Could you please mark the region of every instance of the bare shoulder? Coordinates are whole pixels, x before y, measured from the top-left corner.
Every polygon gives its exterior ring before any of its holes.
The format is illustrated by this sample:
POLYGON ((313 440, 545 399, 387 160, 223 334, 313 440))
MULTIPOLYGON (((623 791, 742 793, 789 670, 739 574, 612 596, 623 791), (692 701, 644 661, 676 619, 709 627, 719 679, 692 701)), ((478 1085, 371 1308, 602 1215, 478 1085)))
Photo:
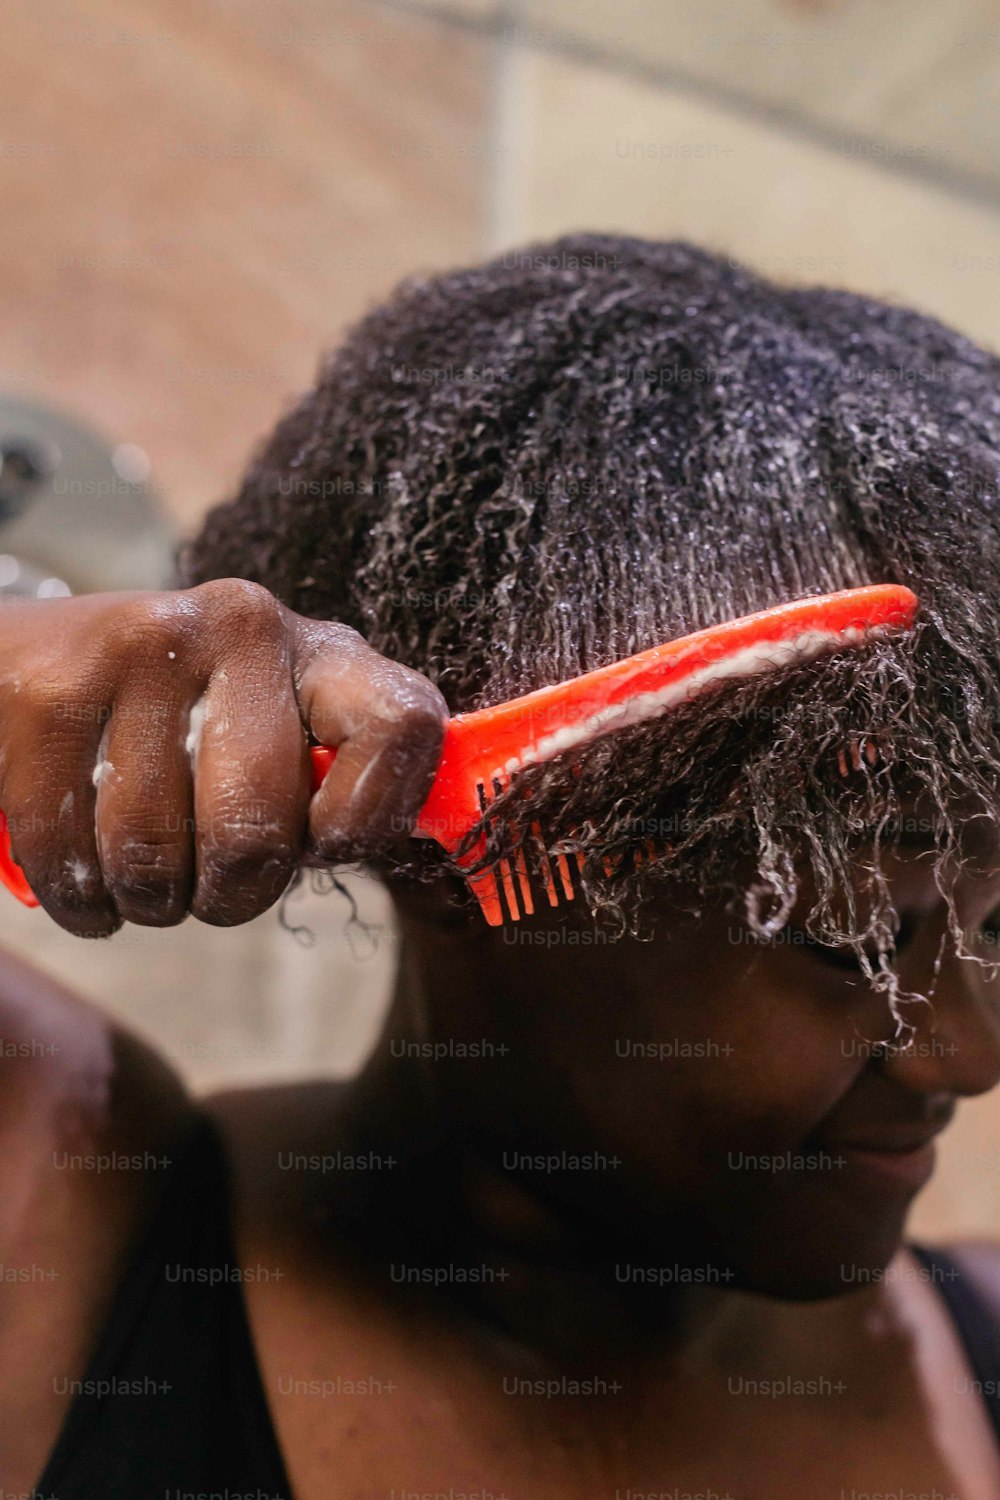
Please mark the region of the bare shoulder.
POLYGON ((0 1198, 7 1210, 0 1224, 1 1244, 25 1228, 22 1215, 70 1199, 77 1211, 90 1195, 106 1205, 113 1199, 144 1195, 146 1176, 123 1177, 126 1156, 161 1150, 181 1135, 193 1115, 193 1107, 175 1073, 155 1051, 94 1006, 28 962, 5 951, 0 954, 0 1198), (101 1169, 78 1162, 111 1153, 101 1169), (40 1198, 37 1185, 44 1180, 47 1192, 40 1198))
POLYGON ((65 1401, 56 1397, 54 1376, 79 1377, 93 1351, 134 1243, 157 1199, 172 1150, 194 1119, 194 1110, 177 1078, 155 1052, 84 1000, 29 963, 4 951, 0 956, 0 1329, 0 1411, 5 1431, 19 1434, 10 1459, 13 1472, 36 1470, 57 1429, 65 1401))

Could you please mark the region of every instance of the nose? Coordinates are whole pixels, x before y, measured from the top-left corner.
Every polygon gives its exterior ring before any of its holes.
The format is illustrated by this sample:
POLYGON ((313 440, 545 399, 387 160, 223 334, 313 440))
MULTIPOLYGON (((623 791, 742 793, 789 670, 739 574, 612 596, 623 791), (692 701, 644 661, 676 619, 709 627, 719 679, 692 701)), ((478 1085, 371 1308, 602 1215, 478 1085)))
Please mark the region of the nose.
POLYGON ((990 1091, 1000 1080, 1000 978, 989 981, 980 965, 956 956, 945 912, 922 924, 898 966, 902 990, 931 996, 926 1003, 907 1003, 902 1012, 913 1027, 908 1045, 890 1048, 883 1063, 883 1072, 911 1089, 930 1094, 951 1094, 971 1097, 990 1091), (943 954, 936 985, 933 970, 939 951, 943 954))

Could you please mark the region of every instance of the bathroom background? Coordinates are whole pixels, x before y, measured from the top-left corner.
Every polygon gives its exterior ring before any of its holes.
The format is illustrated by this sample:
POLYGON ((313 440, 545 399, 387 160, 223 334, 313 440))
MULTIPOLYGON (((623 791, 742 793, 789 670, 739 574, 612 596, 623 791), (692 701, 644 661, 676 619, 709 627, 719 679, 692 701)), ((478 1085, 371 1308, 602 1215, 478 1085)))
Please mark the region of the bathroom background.
MULTIPOLYGON (((341 0, 7 0, 0 79, 0 587, 87 588, 153 584, 173 541, 231 489, 251 448, 311 377, 320 351, 403 274, 454 265, 563 231, 587 228, 693 238, 787 281, 821 282, 909 302, 1000 348, 1000 14, 991 0, 882 0, 877 6, 838 0, 533 0, 371 4, 341 0)), ((275 910, 246 928, 125 929, 109 944, 83 944, 5 896, 0 902, 0 944, 28 954, 155 1039, 198 1089, 263 1077, 350 1072, 366 1052, 388 992, 395 948, 386 900, 371 882, 355 881, 365 916, 382 928, 368 944, 345 936, 345 905, 335 897, 296 896, 282 928, 275 910)), ((966 1104, 945 1144, 943 1170, 920 1202, 915 1229, 927 1237, 1000 1231, 1000 1095, 966 1104)))

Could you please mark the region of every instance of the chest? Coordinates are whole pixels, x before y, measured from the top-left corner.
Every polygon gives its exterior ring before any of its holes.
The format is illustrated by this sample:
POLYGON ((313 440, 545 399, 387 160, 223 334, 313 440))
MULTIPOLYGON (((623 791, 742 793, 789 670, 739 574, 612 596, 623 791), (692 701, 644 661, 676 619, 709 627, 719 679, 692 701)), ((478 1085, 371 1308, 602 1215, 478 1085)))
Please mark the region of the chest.
POLYGON ((964 1500, 995 1500, 1000 1484, 996 1444, 981 1402, 962 1393, 969 1371, 943 1363, 935 1389, 926 1389, 917 1372, 900 1373, 897 1381, 867 1380, 862 1370, 807 1376, 773 1370, 762 1379, 717 1370, 653 1385, 624 1371, 596 1368, 569 1375, 543 1373, 515 1352, 451 1337, 429 1323, 398 1324, 380 1308, 359 1308, 285 1288, 281 1305, 251 1307, 265 1389, 297 1500, 326 1500, 333 1482, 345 1500, 463 1500, 545 1496, 547 1500, 798 1500, 839 1500, 876 1494, 934 1494, 964 1500))

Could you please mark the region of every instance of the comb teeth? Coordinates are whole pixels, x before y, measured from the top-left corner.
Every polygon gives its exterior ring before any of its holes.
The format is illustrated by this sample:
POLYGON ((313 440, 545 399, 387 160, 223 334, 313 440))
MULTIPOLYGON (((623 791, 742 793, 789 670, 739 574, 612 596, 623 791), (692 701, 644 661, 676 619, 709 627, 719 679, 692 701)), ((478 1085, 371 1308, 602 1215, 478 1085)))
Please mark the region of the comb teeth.
MULTIPOLYGON (((490 926, 499 926, 507 919, 515 921, 534 914, 543 893, 551 909, 569 902, 578 894, 572 867, 582 873, 586 861, 582 852, 547 851, 537 820, 530 825, 534 840, 529 859, 523 843, 519 843, 510 856, 498 861, 497 868, 498 880, 490 869, 466 878, 490 926)), ((509 788, 510 776, 506 771, 497 771, 490 776, 488 784, 481 780, 475 784, 480 815, 485 815, 493 802, 509 788)), ((646 841, 646 852, 637 849, 633 858, 636 867, 653 854, 653 840, 646 841)), ((623 855, 604 859, 605 872, 609 875, 620 865, 623 855)), ((484 839, 468 858, 470 863, 482 855, 485 845, 484 839)))
MULTIPOLYGON (((523 843, 519 843, 510 855, 498 862, 499 885, 491 869, 468 877, 468 883, 491 927, 500 927, 507 917, 516 922, 523 916, 533 916, 535 908, 535 893, 523 843)), ((552 869, 536 822, 531 824, 538 841, 537 865, 550 906, 558 906, 560 900, 573 900, 574 889, 565 855, 556 855, 556 867, 559 871, 559 886, 553 878, 552 869)), ((495 771, 487 781, 476 781, 475 789, 481 814, 486 814, 492 804, 510 785, 510 775, 504 771, 495 771)), ((479 858, 484 847, 481 842, 469 858, 479 858)))
MULTIPOLYGON (((513 922, 534 913, 535 903, 523 845, 519 844, 511 857, 498 862, 499 887, 490 872, 486 872, 493 899, 491 903, 493 915, 484 903, 478 889, 474 889, 488 921, 493 925, 499 925, 505 919, 500 900, 500 890, 503 896, 507 914, 513 922)), ((477 783, 477 795, 482 813, 486 814, 491 803, 502 795, 509 785, 509 776, 504 771, 496 771, 490 778, 489 785, 477 783)))

